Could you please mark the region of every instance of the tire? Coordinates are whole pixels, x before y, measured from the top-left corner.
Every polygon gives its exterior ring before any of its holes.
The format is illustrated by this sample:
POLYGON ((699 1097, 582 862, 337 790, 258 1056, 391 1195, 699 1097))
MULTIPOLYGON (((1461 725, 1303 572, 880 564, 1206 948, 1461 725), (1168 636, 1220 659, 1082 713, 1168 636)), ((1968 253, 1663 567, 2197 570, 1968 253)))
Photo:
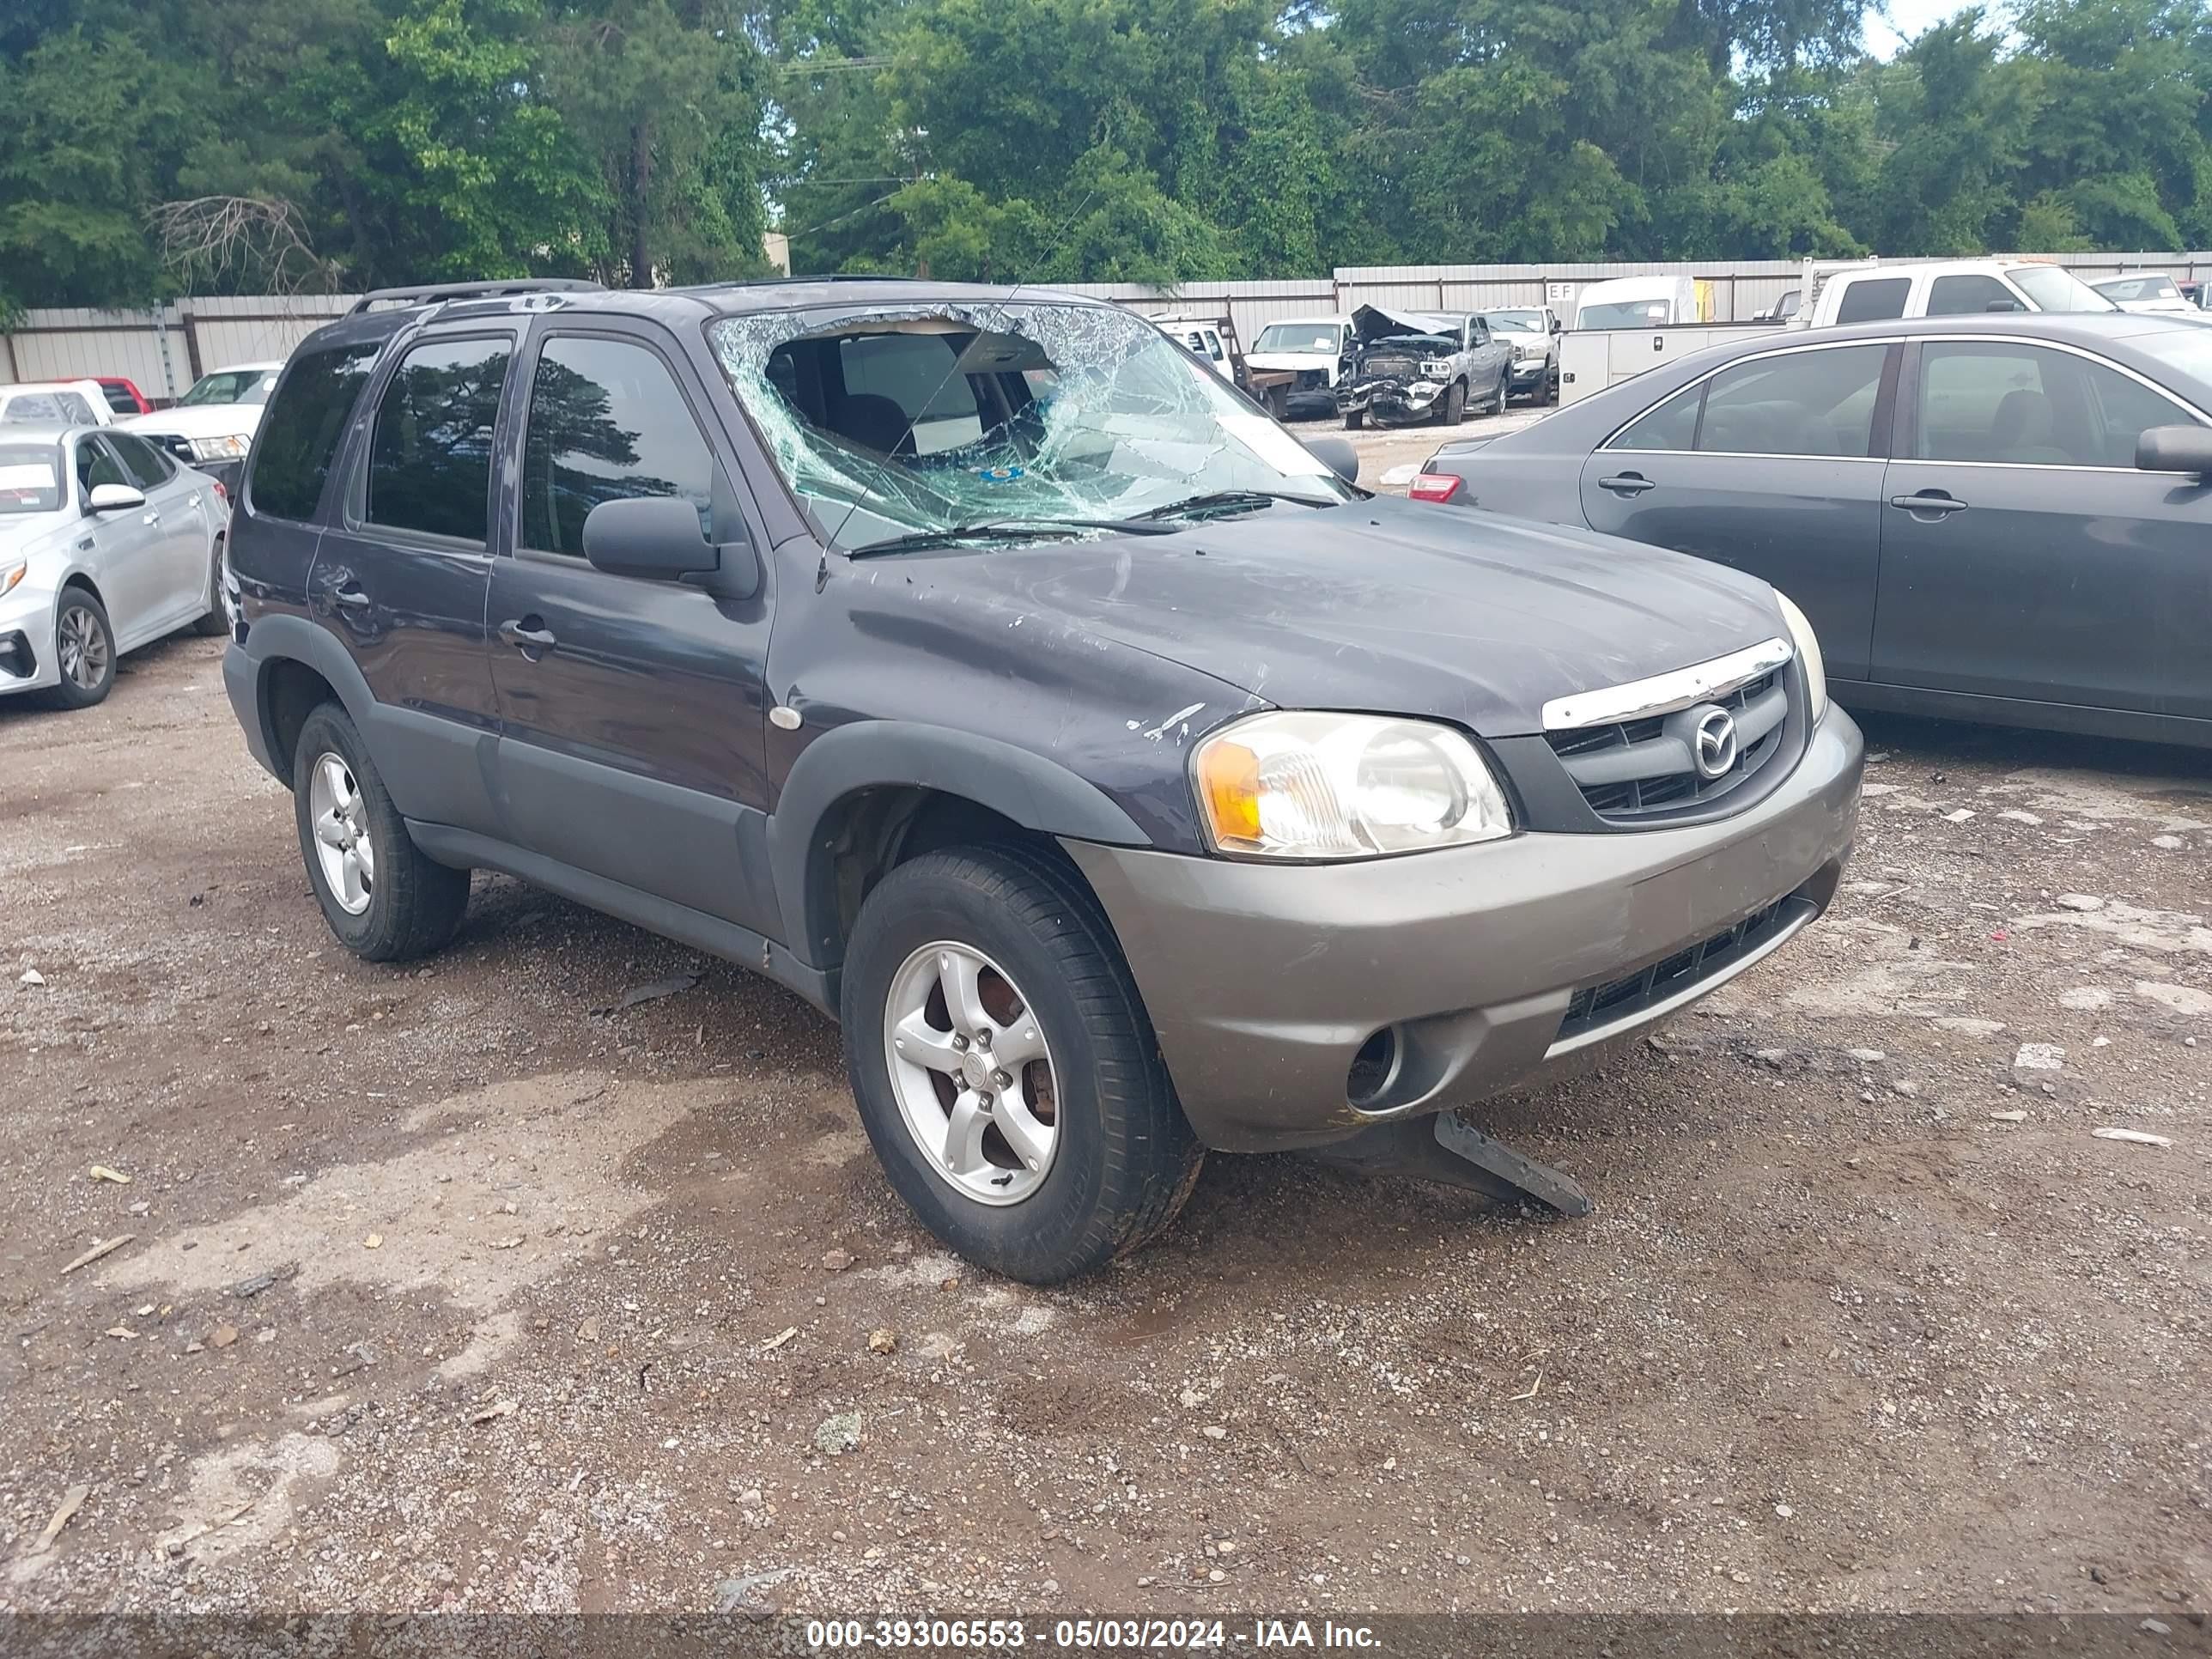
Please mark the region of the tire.
POLYGON ((219 535, 213 542, 210 559, 210 608, 192 624, 192 633, 200 637, 222 637, 230 633, 229 622, 224 607, 222 580, 224 542, 219 535))
POLYGON ((1342 416, 1344 430, 1359 430, 1364 426, 1366 414, 1365 410, 1348 411, 1342 416))
POLYGON ((61 682, 46 694, 50 706, 69 710, 86 709, 104 701, 112 688, 118 655, 112 627, 103 603, 86 587, 64 587, 56 614, 54 647, 61 682))
POLYGON ((1455 380, 1448 389, 1443 402, 1438 405, 1434 419, 1439 424, 1455 427, 1465 419, 1467 410, 1467 389, 1463 381, 1455 380))
POLYGON ((371 962, 403 962, 435 951, 450 939, 463 917, 469 896, 470 874, 429 860, 414 844, 353 721, 339 704, 325 702, 309 713, 296 739, 292 769, 296 822, 305 866, 316 896, 332 933, 353 954, 371 962), (353 892, 341 894, 324 859, 325 846, 319 830, 332 830, 368 844, 367 872, 353 892), (329 782, 319 787, 317 773, 327 762, 343 769, 346 789, 337 799, 353 802, 352 810, 332 810, 329 782))
POLYGON ((1047 854, 1025 847, 994 844, 930 853, 893 869, 862 904, 847 949, 840 993, 846 1060, 862 1121, 895 1189, 933 1234, 970 1261, 1012 1279, 1043 1285, 1087 1273, 1139 1245, 1170 1224, 1194 1186, 1204 1154, 1182 1114, 1134 983, 1102 910, 1078 878, 1047 854), (963 1067, 1032 1036, 1045 1059, 1024 1061, 1018 1081, 1006 1071, 953 1072, 897 1058, 910 1050, 898 1031, 918 1032, 925 1056, 963 1067), (983 969, 972 978, 977 1037, 963 1038, 945 991, 959 961, 983 969), (975 1152, 955 1174, 951 1125, 971 1098, 988 1102, 981 1112, 968 1106, 975 1152), (1001 1126, 1018 1122, 1032 1147, 1043 1130, 1050 1144, 1029 1167, 1001 1126))
POLYGON ((1267 389, 1267 405, 1269 414, 1279 422, 1286 422, 1289 416, 1289 389, 1285 386, 1279 385, 1267 389))

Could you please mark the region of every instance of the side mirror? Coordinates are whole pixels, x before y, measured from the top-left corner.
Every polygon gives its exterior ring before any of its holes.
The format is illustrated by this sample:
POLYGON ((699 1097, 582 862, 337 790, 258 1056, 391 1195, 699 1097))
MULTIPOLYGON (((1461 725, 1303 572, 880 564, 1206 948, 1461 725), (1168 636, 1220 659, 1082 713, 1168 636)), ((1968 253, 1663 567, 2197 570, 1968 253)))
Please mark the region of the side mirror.
POLYGON ((94 486, 89 494, 88 506, 94 514, 138 508, 145 506, 145 497, 140 490, 129 485, 108 483, 94 486))
POLYGON ((1984 312, 1991 313, 2008 313, 2025 312, 2026 307, 2017 301, 2008 299, 1999 299, 1985 302, 1984 312))
POLYGON ((1346 483, 1357 484, 1359 468, 1358 453, 1349 441, 1340 437, 1325 436, 1302 440, 1306 448, 1346 483))
POLYGON ((2212 477, 2212 428, 2193 424, 2175 424, 2144 429, 2138 436, 2135 465, 2140 471, 2193 475, 2202 478, 2212 477))
POLYGON ((759 563, 749 542, 713 544, 702 534, 696 505, 679 496, 625 497, 599 503, 586 515, 582 533, 584 554, 592 567, 610 574, 664 580, 694 580, 720 597, 740 600, 752 598, 759 587, 759 563))

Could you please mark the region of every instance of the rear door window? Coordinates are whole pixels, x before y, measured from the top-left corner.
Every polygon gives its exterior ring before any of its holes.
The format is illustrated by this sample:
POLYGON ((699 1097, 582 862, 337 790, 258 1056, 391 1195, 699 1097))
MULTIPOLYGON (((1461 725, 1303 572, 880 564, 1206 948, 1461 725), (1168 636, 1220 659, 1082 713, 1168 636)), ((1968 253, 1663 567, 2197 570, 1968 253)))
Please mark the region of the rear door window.
POLYGON ((1639 418, 1614 438, 1607 447, 1613 449, 1688 452, 1694 448, 1699 414, 1706 386, 1701 380, 1667 398, 1639 418))
POLYGON ((656 353, 636 343, 574 335, 549 338, 541 349, 532 383, 525 437, 522 511, 523 545, 533 550, 581 557, 583 523, 592 507, 605 501, 640 496, 676 496, 691 502, 698 510, 702 537, 711 540, 714 465, 712 453, 666 364, 656 353))
POLYGON ((1696 447, 1701 452, 1755 455, 1865 457, 1869 455, 1876 399, 1888 347, 1872 344, 1808 349, 1759 359, 1722 370, 1711 377, 1696 447))
POLYGON ((313 516, 355 404, 381 349, 380 342, 323 348, 301 355, 257 432, 248 489, 254 512, 291 520, 307 520, 313 516))
POLYGON ((89 401, 80 393, 66 391, 57 394, 64 415, 71 422, 82 424, 97 424, 97 416, 89 401))
POLYGON ((1905 313, 1911 279, 1908 277, 1862 278, 1847 283, 1838 305, 1837 321, 1840 324, 1901 318, 1905 313))
POLYGON ((377 526, 483 544, 488 538, 493 427, 512 352, 512 337, 442 338, 419 343, 406 352, 380 398, 372 434, 363 518, 377 526))

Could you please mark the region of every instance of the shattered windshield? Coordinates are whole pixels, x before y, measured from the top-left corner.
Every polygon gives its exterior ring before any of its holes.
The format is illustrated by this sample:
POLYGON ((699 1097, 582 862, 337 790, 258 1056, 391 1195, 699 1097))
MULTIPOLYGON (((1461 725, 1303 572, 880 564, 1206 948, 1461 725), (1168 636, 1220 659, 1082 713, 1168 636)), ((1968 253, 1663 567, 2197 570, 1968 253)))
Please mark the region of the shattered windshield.
POLYGON ((833 542, 847 550, 961 527, 1041 526, 1102 536, 1126 520, 1200 497, 1241 491, 1328 505, 1356 498, 1322 460, 1146 322, 1112 307, 1040 301, 951 303, 890 309, 785 312, 720 319, 708 330, 716 356, 787 480, 833 542))

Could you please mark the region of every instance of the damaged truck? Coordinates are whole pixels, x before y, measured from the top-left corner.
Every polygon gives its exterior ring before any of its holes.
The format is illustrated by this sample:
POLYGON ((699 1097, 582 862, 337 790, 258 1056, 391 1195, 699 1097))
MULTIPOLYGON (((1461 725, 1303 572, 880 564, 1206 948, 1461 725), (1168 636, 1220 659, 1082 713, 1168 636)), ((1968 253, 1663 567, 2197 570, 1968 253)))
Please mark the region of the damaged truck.
POLYGON ((1455 427, 1472 407, 1480 413, 1503 413, 1510 393, 1514 357, 1510 348, 1495 338, 1481 315, 1437 315, 1364 305, 1353 313, 1351 337, 1346 343, 1334 390, 1336 406, 1346 429, 1358 429, 1372 416, 1378 424, 1407 424, 1425 422, 1455 427))

